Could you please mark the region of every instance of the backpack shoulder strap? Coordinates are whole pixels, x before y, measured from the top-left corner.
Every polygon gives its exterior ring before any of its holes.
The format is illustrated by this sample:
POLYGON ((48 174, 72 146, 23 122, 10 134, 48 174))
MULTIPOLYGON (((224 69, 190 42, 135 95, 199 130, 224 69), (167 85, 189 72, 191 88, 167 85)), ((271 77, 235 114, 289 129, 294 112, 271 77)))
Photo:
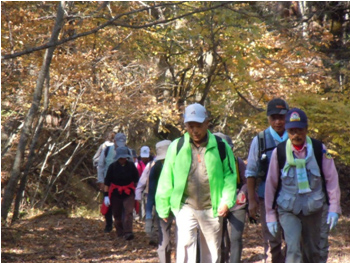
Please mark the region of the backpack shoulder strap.
POLYGON ((240 190, 241 186, 241 181, 239 167, 239 162, 238 157, 235 156, 235 162, 237 177, 237 188, 239 188, 240 190))
POLYGON ((216 139, 217 143, 220 156, 221 161, 223 162, 223 161, 226 157, 226 148, 225 143, 221 140, 223 139, 219 137, 215 135, 214 135, 216 139))
POLYGON ((322 175, 323 177, 322 166, 323 148, 322 142, 318 140, 311 138, 313 148, 315 157, 318 165, 320 169, 322 175))
POLYGON ((258 133, 258 137, 259 153, 258 158, 260 159, 262 154, 265 150, 266 146, 265 137, 265 131, 262 131, 258 133))
MULTIPOLYGON (((215 136, 217 143, 220 156, 221 162, 226 158, 226 148, 225 144, 220 137, 219 137, 215 135, 215 136)), ((177 144, 177 147, 176 154, 178 154, 182 147, 184 143, 184 136, 181 136, 177 144)), ((232 171, 231 167, 230 168, 232 171)))
POLYGON ((323 153, 323 145, 322 141, 321 141, 311 138, 313 149, 316 160, 319 167, 322 180, 322 183, 326 198, 326 201, 329 206, 329 197, 327 191, 325 179, 322 167, 323 153))
POLYGON ((279 169, 281 170, 283 168, 286 161, 286 143, 287 141, 288 140, 284 141, 279 144, 278 143, 277 150, 277 154, 279 169))
MULTIPOLYGON (((287 140, 282 142, 277 146, 277 157, 278 161, 279 171, 284 167, 286 160, 286 144, 287 140)), ((281 172, 279 172, 278 183, 274 198, 273 205, 272 207, 275 209, 276 205, 277 199, 278 194, 281 188, 281 172)))
POLYGON ((178 139, 176 154, 177 155, 182 147, 184 143, 184 136, 181 136, 179 140, 178 139))
MULTIPOLYGON (((325 192, 327 205, 328 203, 329 205, 329 198, 326 189, 326 185, 324 175, 322 170, 323 146, 321 141, 314 139, 311 138, 312 142, 313 149, 316 160, 319 167, 322 179, 323 188, 325 192)), ((283 167, 286 161, 286 142, 288 141, 284 141, 277 146, 277 153, 279 169, 281 170, 283 167)), ((273 209, 274 207, 275 209, 277 196, 280 190, 281 186, 281 182, 280 175, 279 177, 277 190, 274 199, 273 209)))
MULTIPOLYGON (((221 137, 215 135, 215 137, 217 141, 218 149, 221 161, 223 164, 223 162, 226 157, 226 146, 221 137)), ((233 170, 230 164, 230 161, 228 161, 229 168, 231 172, 232 174, 233 172, 233 170)))
POLYGON ((105 153, 105 158, 106 158, 110 149, 110 147, 111 147, 113 146, 108 146, 105 148, 104 155, 105 153))

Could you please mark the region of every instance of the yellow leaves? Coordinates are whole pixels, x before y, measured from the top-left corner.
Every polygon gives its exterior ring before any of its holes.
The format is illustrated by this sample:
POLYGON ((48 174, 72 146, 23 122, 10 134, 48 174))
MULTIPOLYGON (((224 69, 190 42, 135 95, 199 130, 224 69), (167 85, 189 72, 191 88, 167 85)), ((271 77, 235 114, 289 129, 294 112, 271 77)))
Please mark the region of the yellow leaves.
POLYGON ((336 151, 329 149, 327 149, 327 152, 332 155, 335 156, 339 156, 339 153, 336 151))

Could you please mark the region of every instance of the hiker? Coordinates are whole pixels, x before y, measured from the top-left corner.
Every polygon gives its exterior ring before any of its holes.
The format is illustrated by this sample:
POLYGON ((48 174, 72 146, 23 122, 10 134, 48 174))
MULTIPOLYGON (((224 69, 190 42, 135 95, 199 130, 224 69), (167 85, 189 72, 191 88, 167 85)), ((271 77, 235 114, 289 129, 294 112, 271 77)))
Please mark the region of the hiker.
MULTIPOLYGON (((146 210, 147 194, 148 196, 149 186, 149 177, 151 169, 152 168, 154 164, 154 160, 152 160, 148 162, 144 170, 143 171, 136 188, 135 193, 135 200, 139 202, 142 209, 143 206, 144 208, 144 210, 146 210)), ((142 216, 141 219, 145 219, 143 218, 146 214, 146 212, 142 212, 142 216)))
MULTIPOLYGON (((97 168, 95 169, 98 169, 98 165, 99 157, 106 147, 114 145, 114 142, 115 132, 112 131, 107 134, 106 141, 100 145, 97 151, 93 157, 93 166, 97 168)), ((104 187, 104 182, 103 178, 101 178, 97 177, 97 182, 99 186, 100 191, 103 191, 104 187)))
MULTIPOLYGON (((114 139, 114 144, 105 148, 101 153, 99 158, 97 170, 98 172, 98 182, 105 184, 104 183, 108 168, 111 163, 115 161, 116 153, 117 148, 120 147, 126 146, 126 135, 123 133, 116 133, 114 139)), ((113 227, 113 218, 112 211, 111 209, 107 209, 104 213, 106 224, 104 231, 106 233, 108 233, 112 231, 113 227)), ((130 161, 132 161, 132 158, 129 158, 130 161)), ((131 152, 130 148, 128 152, 131 152)))
MULTIPOLYGON (((160 176, 168 148, 171 142, 170 140, 164 140, 156 143, 156 154, 155 163, 150 173, 149 180, 149 192, 147 200, 146 209, 146 221, 145 228, 146 232, 150 239, 150 244, 153 244, 154 240, 153 215, 153 208, 155 205, 155 196, 159 178, 160 176)), ((158 228, 158 247, 157 252, 160 263, 171 263, 171 245, 170 241, 171 235, 171 228, 174 217, 172 213, 170 213, 167 222, 163 220, 159 219, 158 215, 155 216, 157 222, 158 228)))
POLYGON ((115 160, 108 168, 104 184, 105 184, 104 195, 104 203, 107 207, 111 205, 118 237, 122 237, 126 240, 130 240, 134 238, 133 229, 133 205, 135 201, 135 187, 139 179, 138 172, 133 162, 126 160, 131 156, 128 148, 124 146, 117 148, 115 160))
POLYGON ((177 249, 177 262, 196 262, 197 252, 197 233, 199 230, 200 248, 200 262, 219 262, 223 217, 227 216, 230 208, 235 204, 236 182, 236 173, 234 157, 230 148, 226 142, 220 138, 213 135, 208 129, 209 122, 206 109, 200 104, 196 103, 185 107, 184 121, 187 132, 182 137, 177 139, 170 144, 159 180, 156 192, 156 209, 159 217, 167 223, 172 211, 175 216, 178 236, 177 249), (223 150, 225 157, 221 155, 220 146, 223 150))
POLYGON ((276 234, 278 227, 277 221, 278 219, 283 229, 287 248, 286 259, 286 263, 319 263, 320 252, 319 248, 320 236, 320 232, 322 221, 322 213, 324 205, 328 199, 329 207, 327 218, 327 224, 331 230, 336 226, 341 209, 340 204, 340 190, 337 171, 333 160, 326 148, 322 143, 307 136, 308 130, 308 120, 305 112, 297 108, 293 108, 286 113, 285 121, 286 119, 285 127, 287 130, 289 139, 285 142, 280 144, 272 153, 271 160, 266 182, 265 200, 267 225, 272 235, 276 234), (278 216, 275 207, 277 207, 278 216))
POLYGON ((260 218, 263 236, 264 246, 264 260, 267 261, 269 248, 270 250, 272 263, 284 263, 284 256, 282 252, 282 234, 279 230, 275 236, 271 235, 267 227, 265 217, 265 205, 264 201, 265 189, 265 183, 271 155, 273 149, 280 143, 284 141, 289 137, 285 129, 285 115, 288 111, 289 107, 285 101, 279 98, 275 98, 268 103, 267 110, 268 121, 270 126, 266 129, 254 137, 250 147, 245 174, 247 179, 248 201, 248 209, 251 220, 257 220, 258 209, 260 212, 260 218), (255 196, 256 190, 256 185, 258 185, 257 191, 259 199, 258 203, 255 196))
MULTIPOLYGON (((150 152, 150 148, 147 146, 142 146, 140 150, 140 158, 138 161, 136 166, 139 174, 139 177, 141 177, 143 172, 144 171, 146 166, 150 160, 151 158, 150 152)), ((141 220, 144 218, 145 214, 145 206, 146 200, 143 198, 140 203, 139 201, 135 202, 135 211, 139 219, 141 220)))
MULTIPOLYGON (((237 192, 236 203, 230 210, 229 214, 224 220, 222 249, 222 253, 221 262, 239 263, 241 262, 241 258, 243 246, 243 233, 245 224, 245 220, 247 211, 247 189, 245 173, 246 166, 244 162, 241 158, 235 156, 236 170, 238 174, 237 179, 237 192)), ((229 136, 219 132, 218 133, 214 133, 214 135, 218 136, 226 140, 226 141, 233 151, 234 146, 232 140, 229 136)))

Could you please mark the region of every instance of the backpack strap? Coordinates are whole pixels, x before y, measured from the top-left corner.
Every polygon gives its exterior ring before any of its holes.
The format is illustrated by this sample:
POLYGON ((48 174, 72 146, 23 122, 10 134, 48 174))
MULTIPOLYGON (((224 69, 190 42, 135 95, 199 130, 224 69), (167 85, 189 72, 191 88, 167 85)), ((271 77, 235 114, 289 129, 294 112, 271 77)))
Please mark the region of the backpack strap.
POLYGON ((323 145, 322 141, 321 141, 311 138, 312 142, 313 149, 316 160, 320 170, 322 180, 322 184, 324 192, 325 192, 326 200, 326 201, 329 206, 329 198, 326 186, 325 176, 324 175, 322 167, 323 153, 323 145))
MULTIPOLYGON (((215 135, 220 156, 221 162, 223 162, 226 157, 226 148, 225 143, 221 140, 223 139, 215 135)), ((182 147, 184 143, 184 136, 181 136, 179 140, 178 139, 176 154, 178 154, 182 147)), ((229 167, 232 172, 234 171, 232 169, 229 162, 229 167)))
POLYGON ((259 149, 258 158, 260 161, 262 153, 265 152, 266 143, 265 140, 265 131, 262 131, 258 133, 258 139, 259 149))
POLYGON ((217 143, 220 156, 221 162, 223 162, 223 161, 226 157, 226 148, 225 143, 221 140, 223 139, 219 137, 215 135, 214 135, 216 139, 217 143))
POLYGON ((237 176, 237 188, 240 189, 241 187, 241 181, 239 168, 239 164, 238 157, 235 156, 234 159, 235 157, 235 164, 237 176))
POLYGON ((106 158, 110 149, 111 146, 107 146, 109 147, 106 147, 105 152, 104 150, 105 158, 106 158))
MULTIPOLYGON (((286 144, 287 140, 282 142, 277 146, 277 154, 279 170, 280 172, 283 167, 284 167, 286 160, 286 144)), ((273 204, 273 208, 274 210, 276 206, 278 193, 280 192, 281 186, 281 171, 278 178, 278 183, 276 192, 274 198, 273 204)))
POLYGON ((177 148, 176 155, 178 154, 184 143, 184 136, 181 136, 177 144, 177 148))
MULTIPOLYGON (((313 149, 316 160, 320 170, 322 181, 323 191, 324 189, 327 204, 329 205, 329 197, 326 188, 326 184, 325 179, 322 168, 323 150, 323 144, 321 141, 311 138, 312 144, 313 149)), ((286 160, 286 144, 287 140, 278 145, 277 148, 277 154, 279 170, 282 171, 280 170, 284 167, 286 160)), ((274 209, 276 205, 277 196, 281 188, 281 174, 280 174, 278 182, 277 190, 275 194, 273 206, 274 209)))

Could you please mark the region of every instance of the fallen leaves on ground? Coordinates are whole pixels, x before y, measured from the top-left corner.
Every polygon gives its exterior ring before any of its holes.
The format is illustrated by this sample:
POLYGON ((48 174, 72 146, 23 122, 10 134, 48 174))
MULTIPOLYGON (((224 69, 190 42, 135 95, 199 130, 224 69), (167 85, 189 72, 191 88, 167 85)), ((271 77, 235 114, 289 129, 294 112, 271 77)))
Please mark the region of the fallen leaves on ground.
MULTIPOLYGON (((1 260, 4 262, 71 262, 123 262, 127 263, 136 262, 159 262, 156 247, 149 245, 147 236, 144 232, 144 222, 134 221, 134 227, 135 239, 128 241, 117 237, 115 230, 110 233, 103 233, 104 223, 103 217, 96 218, 74 217, 63 215, 44 214, 44 215, 29 219, 22 220, 9 227, 2 227, 1 246, 1 260)), ((331 246, 330 251, 329 263, 350 262, 350 239, 348 235, 350 224, 350 220, 346 217, 342 217, 337 227, 332 233, 330 237, 331 246)), ((242 258, 242 263, 257 262, 263 262, 263 255, 262 238, 260 226, 247 223, 245 228, 244 235, 244 246, 242 258)), ((175 253, 173 249, 172 258, 175 263, 175 253)))

